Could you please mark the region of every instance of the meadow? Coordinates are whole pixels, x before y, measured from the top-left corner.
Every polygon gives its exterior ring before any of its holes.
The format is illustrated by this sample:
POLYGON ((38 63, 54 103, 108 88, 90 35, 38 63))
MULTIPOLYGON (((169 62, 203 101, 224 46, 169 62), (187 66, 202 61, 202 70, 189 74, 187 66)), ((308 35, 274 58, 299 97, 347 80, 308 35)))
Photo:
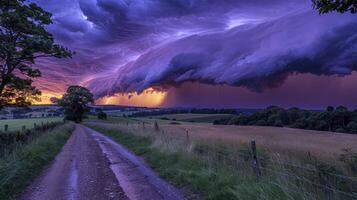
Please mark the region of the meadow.
POLYGON ((22 129, 24 125, 27 129, 33 129, 35 125, 41 126, 43 124, 57 122, 62 122, 63 120, 63 118, 59 117, 54 117, 52 118, 34 118, 18 119, 14 119, 0 120, 0 132, 4 132, 5 126, 6 125, 8 125, 8 131, 10 132, 23 130, 22 129))
POLYGON ((245 126, 219 126, 206 123, 200 123, 180 122, 180 124, 172 124, 173 121, 142 118, 133 120, 122 118, 116 122, 113 118, 108 121, 87 121, 85 124, 108 135, 143 157, 146 161, 164 177, 180 187, 190 188, 192 195, 198 194, 205 199, 319 199, 357 199, 356 187, 357 181, 357 156, 356 151, 357 137, 353 135, 286 128, 245 126), (250 140, 256 140, 258 152, 259 174, 252 166, 253 161, 250 140))
POLYGON ((183 114, 171 114, 154 116, 151 118, 156 119, 165 119, 169 120, 189 122, 202 122, 211 123, 216 120, 219 119, 228 119, 233 116, 230 114, 200 114, 187 113, 183 114))

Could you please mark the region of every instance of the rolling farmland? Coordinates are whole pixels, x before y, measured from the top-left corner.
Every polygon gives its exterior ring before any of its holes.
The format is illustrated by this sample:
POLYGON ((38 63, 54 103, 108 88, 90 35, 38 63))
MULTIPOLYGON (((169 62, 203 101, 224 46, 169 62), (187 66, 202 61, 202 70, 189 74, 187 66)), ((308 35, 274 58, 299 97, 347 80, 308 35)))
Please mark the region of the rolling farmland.
POLYGON ((46 124, 48 121, 48 123, 55 122, 59 122, 63 121, 63 118, 59 117, 55 117, 53 118, 39 118, 21 119, 14 119, 4 120, 0 120, 0 132, 2 132, 4 131, 4 127, 7 123, 8 127, 8 131, 15 131, 22 130, 22 126, 26 126, 26 129, 33 129, 35 124, 40 125, 43 123, 46 124))

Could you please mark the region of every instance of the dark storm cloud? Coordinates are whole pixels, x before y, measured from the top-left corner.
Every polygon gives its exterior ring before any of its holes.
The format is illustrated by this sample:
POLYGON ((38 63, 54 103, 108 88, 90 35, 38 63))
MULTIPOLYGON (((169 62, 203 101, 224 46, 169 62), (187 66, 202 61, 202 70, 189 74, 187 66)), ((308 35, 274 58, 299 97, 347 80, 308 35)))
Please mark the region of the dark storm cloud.
POLYGON ((274 0, 270 1, 258 0, 247 1, 239 0, 80 0, 64 1, 59 4, 52 0, 36 0, 40 4, 53 13, 55 24, 49 28, 55 35, 58 40, 76 51, 77 55, 70 61, 53 62, 49 65, 40 64, 49 79, 60 77, 66 81, 88 85, 97 97, 120 92, 142 91, 149 87, 164 88, 190 81, 213 84, 224 84, 247 87, 255 91, 261 91, 268 87, 279 87, 289 75, 296 73, 310 73, 320 75, 346 75, 357 69, 357 40, 357 17, 350 15, 330 14, 321 16, 312 10, 310 0, 274 0), (53 65, 58 69, 56 73, 50 70, 53 65))

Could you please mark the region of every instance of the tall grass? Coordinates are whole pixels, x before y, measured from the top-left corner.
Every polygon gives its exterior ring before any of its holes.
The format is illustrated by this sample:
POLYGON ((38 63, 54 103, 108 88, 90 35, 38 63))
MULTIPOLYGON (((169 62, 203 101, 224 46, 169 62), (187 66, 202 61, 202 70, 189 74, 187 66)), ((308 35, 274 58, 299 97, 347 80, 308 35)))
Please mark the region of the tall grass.
POLYGON ((21 131, 23 126, 24 126, 28 129, 30 129, 35 128, 35 124, 38 126, 40 126, 44 124, 58 122, 62 122, 63 120, 63 118, 59 117, 52 117, 50 118, 36 118, 16 119, 12 119, 0 120, 0 131, 3 132, 5 131, 4 128, 5 125, 8 125, 8 131, 10 132, 17 131, 21 131))
POLYGON ((48 122, 42 125, 35 125, 37 126, 31 129, 26 129, 26 128, 21 131, 16 131, 0 132, 0 158, 5 155, 9 153, 14 149, 16 149, 19 145, 20 147, 47 132, 47 131, 52 129, 58 126, 63 124, 63 121, 59 121, 55 122, 48 122))
POLYGON ((68 123, 48 131, 29 143, 20 145, 10 154, 0 159, 0 199, 12 199, 26 187, 33 178, 37 176, 48 163, 53 160, 69 137, 74 127, 72 123, 68 123))
POLYGON ((230 145, 225 143, 199 140, 191 138, 189 134, 177 134, 163 131, 151 126, 138 123, 126 123, 114 125, 95 123, 86 123, 91 127, 96 129, 112 137, 145 158, 153 168, 157 170, 161 175, 181 187, 189 187, 194 193, 198 193, 205 199, 297 199, 312 200, 319 199, 323 200, 327 199, 348 200, 357 198, 357 179, 345 169, 343 164, 333 165, 323 162, 311 155, 307 155, 303 158, 294 159, 287 155, 283 155, 258 149, 259 160, 263 176, 257 177, 253 172, 250 150, 248 144, 230 145))

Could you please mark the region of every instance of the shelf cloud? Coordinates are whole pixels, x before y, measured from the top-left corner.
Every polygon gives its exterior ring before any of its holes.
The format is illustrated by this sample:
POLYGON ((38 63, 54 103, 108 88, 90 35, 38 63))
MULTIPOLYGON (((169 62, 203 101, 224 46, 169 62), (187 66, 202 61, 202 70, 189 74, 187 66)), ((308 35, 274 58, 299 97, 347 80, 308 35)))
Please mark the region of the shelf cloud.
POLYGON ((97 98, 118 93, 141 92, 148 88, 163 90, 172 87, 177 87, 186 82, 195 82, 216 85, 242 86, 256 92, 261 92, 267 89, 281 86, 288 77, 293 74, 336 75, 343 76, 348 75, 357 70, 357 17, 349 14, 333 14, 320 15, 312 9, 310 0, 274 0, 270 1, 258 0, 247 1, 241 0, 65 0, 60 3, 50 0, 38 0, 34 1, 53 13, 54 24, 48 27, 58 41, 77 52, 73 59, 64 61, 52 60, 42 60, 38 63, 44 74, 45 78, 38 80, 44 89, 51 90, 51 80, 63 79, 63 84, 76 83, 89 87, 97 98), (53 66, 58 71, 54 73, 53 66))

